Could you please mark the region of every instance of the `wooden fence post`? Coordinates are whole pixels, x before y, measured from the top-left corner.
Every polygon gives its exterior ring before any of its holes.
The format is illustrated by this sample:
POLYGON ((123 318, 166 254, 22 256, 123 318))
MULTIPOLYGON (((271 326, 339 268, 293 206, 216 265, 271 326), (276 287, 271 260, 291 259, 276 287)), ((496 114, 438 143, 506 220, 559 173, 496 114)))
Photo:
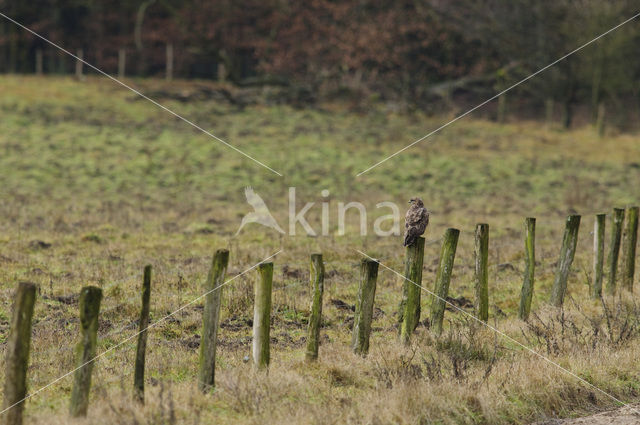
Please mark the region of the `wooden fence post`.
POLYGON ((594 223, 594 240, 593 277, 593 281, 591 289, 591 297, 595 299, 602 297, 603 268, 604 260, 604 244, 606 220, 606 214, 598 214, 594 223))
POLYGON ((618 261, 622 235, 622 227, 624 219, 625 209, 615 208, 614 207, 612 219, 611 242, 610 250, 607 263, 609 275, 607 285, 607 293, 612 296, 616 290, 616 284, 618 261))
POLYGON ((141 294, 142 305, 141 310, 139 324, 134 374, 134 396, 136 400, 142 403, 144 402, 144 382, 145 360, 147 337, 147 328, 149 324, 151 280, 151 273, 152 269, 151 265, 147 265, 144 269, 143 282, 141 294))
POLYGON ((166 45, 166 79, 167 81, 171 81, 173 77, 173 68, 174 62, 173 45, 170 43, 166 45))
POLYGON ((43 53, 42 49, 37 49, 35 53, 36 75, 41 76, 42 76, 43 72, 43 53))
POLYGON ((76 59, 75 70, 75 74, 78 79, 82 79, 83 75, 83 61, 82 63, 83 57, 83 49, 78 49, 76 53, 76 55, 78 59, 76 59))
POLYGON ((562 306, 566 292, 569 272, 574 258, 578 235, 579 226, 581 217, 578 215, 571 215, 567 217, 563 240, 550 299, 550 303, 557 307, 562 306))
POLYGON ((92 286, 82 288, 79 299, 81 337, 76 346, 76 363, 78 368, 75 372, 70 407, 70 413, 72 417, 86 416, 87 412, 91 382, 91 377, 96 351, 99 309, 102 296, 102 289, 92 286))
POLYGON ((354 353, 364 356, 368 353, 370 336, 374 305, 378 268, 379 262, 368 258, 361 261, 361 266, 359 287, 353 326, 352 341, 352 348, 354 353))
POLYGON ((477 224, 475 234, 475 300, 474 307, 476 317, 484 322, 488 322, 488 254, 489 232, 489 224, 477 224))
POLYGON ((271 306, 273 267, 273 262, 261 263, 258 268, 259 274, 259 278, 255 286, 254 314, 253 325, 253 352, 252 350, 254 364, 259 368, 264 368, 268 367, 270 360, 270 324, 271 306))
POLYGON ((318 357, 320 330, 322 318, 322 303, 324 287, 324 273, 325 273, 322 254, 312 254, 310 265, 310 280, 312 296, 308 326, 306 357, 308 361, 316 360, 318 357))
POLYGON ((443 321, 447 296, 448 296, 449 285, 453 267, 459 234, 459 229, 450 228, 446 231, 441 251, 434 292, 436 296, 431 296, 431 329, 437 335, 441 335, 443 328, 443 321))
POLYGON ((198 388, 203 392, 208 392, 215 386, 215 370, 217 339, 221 306, 222 294, 222 286, 224 281, 229 258, 229 251, 225 249, 219 249, 214 255, 210 269, 204 286, 206 293, 203 322, 203 326, 199 356, 199 369, 198 388))
POLYGON ((402 300, 401 301, 399 311, 399 318, 401 323, 400 332, 401 339, 405 344, 409 342, 410 337, 416 328, 419 322, 421 313, 421 297, 422 273, 424 254, 425 239, 422 237, 418 237, 413 244, 406 247, 406 253, 402 300))
POLYGON ((125 77, 126 69, 126 50, 122 48, 118 50, 118 78, 121 79, 125 77))
POLYGON ((529 317, 534 288, 535 274, 535 231, 536 219, 532 217, 525 218, 525 230, 526 234, 525 241, 525 267, 519 310, 519 318, 526 321, 529 317))
POLYGON ((623 264, 622 279, 623 285, 628 291, 633 291, 633 287, 635 270, 635 262, 638 233, 638 223, 639 207, 628 207, 626 214, 626 224, 624 232, 623 247, 623 264))
POLYGON ((26 378, 28 367, 33 310, 35 302, 36 285, 32 283, 20 282, 17 288, 14 299, 11 326, 6 345, 4 396, 3 405, 4 415, 2 423, 6 425, 22 425, 24 402, 27 392, 26 378))

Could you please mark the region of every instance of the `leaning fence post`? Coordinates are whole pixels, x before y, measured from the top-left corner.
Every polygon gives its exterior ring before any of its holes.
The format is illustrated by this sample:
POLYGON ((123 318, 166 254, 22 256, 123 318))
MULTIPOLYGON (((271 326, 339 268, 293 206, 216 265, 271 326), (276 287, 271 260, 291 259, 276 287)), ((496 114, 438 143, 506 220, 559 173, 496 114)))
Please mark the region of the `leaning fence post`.
POLYGON ((527 320, 530 313, 534 287, 535 273, 535 229, 536 219, 532 217, 525 218, 525 229, 526 233, 525 242, 525 267, 519 310, 519 318, 522 320, 527 320))
POLYGON ((22 425, 24 402, 27 392, 26 379, 29 355, 32 319, 35 301, 36 285, 28 282, 20 282, 17 288, 14 300, 11 327, 6 345, 4 394, 3 407, 3 424, 10 425, 22 425))
POLYGON ((308 326, 308 330, 306 354, 306 359, 310 361, 315 360, 318 358, 320 328, 322 319, 322 302, 324 287, 324 273, 325 273, 322 254, 312 254, 310 265, 310 276, 312 296, 308 326))
POLYGON ((635 265, 636 249, 638 233, 638 223, 639 207, 628 207, 626 215, 626 225, 624 233, 623 248, 623 269, 622 274, 623 286, 630 291, 633 291, 633 287, 635 270, 635 265))
POLYGON ((264 368, 268 367, 270 360, 270 324, 273 266, 272 262, 266 263, 261 263, 258 268, 259 274, 259 278, 255 286, 254 314, 253 325, 253 352, 252 350, 254 364, 259 368, 264 368))
POLYGON ((550 299, 551 304, 557 307, 562 306, 567 287, 567 282, 572 262, 574 258, 578 235, 579 226, 581 217, 578 215, 571 215, 567 217, 563 240, 550 299))
POLYGON ((449 228, 445 234, 441 251, 434 292, 435 296, 431 295, 431 328, 436 335, 441 335, 443 328, 443 321, 447 296, 448 296, 449 285, 453 267, 459 234, 459 229, 449 228))
POLYGON ((210 269, 204 287, 206 295, 205 300, 202 335, 201 340, 199 358, 199 369, 198 388, 203 392, 208 392, 215 384, 215 370, 217 339, 222 296, 222 287, 224 280, 229 258, 229 251, 225 249, 219 249, 214 255, 210 269))
POLYGON ((477 224, 475 234, 475 306, 475 313, 477 318, 485 322, 488 320, 488 254, 489 232, 489 224, 477 224))
POLYGON ((603 270, 604 256, 604 244, 606 220, 606 214, 597 214, 594 226, 594 239, 593 278, 593 282, 591 290, 591 296, 596 299, 601 297, 602 293, 603 270))
POLYGON ((134 396, 137 401, 144 402, 144 382, 145 360, 147 337, 147 330, 149 323, 150 305, 151 265, 147 265, 144 269, 143 282, 141 296, 142 304, 139 323, 139 330, 137 342, 134 376, 134 396))
POLYGON ((79 299, 81 337, 76 346, 76 363, 78 368, 75 371, 70 407, 70 412, 72 417, 86 416, 88 407, 89 395, 91 383, 91 377, 96 350, 99 309, 102 296, 102 289, 92 286, 82 288, 79 299))
POLYGON ((607 263, 609 275, 606 289, 608 294, 613 295, 616 290, 616 284, 618 261, 622 235, 622 227, 624 219, 625 209, 615 208, 614 207, 612 219, 611 242, 610 250, 607 263))
POLYGON ((352 346, 353 352, 364 356, 368 353, 370 336, 374 305, 378 267, 379 263, 375 260, 366 258, 361 261, 361 266, 360 279, 353 328, 352 339, 352 346))
POLYGON ((422 270, 423 266, 425 239, 422 237, 418 237, 413 244, 406 247, 406 255, 402 299, 400 305, 399 318, 401 323, 400 332, 401 339, 404 343, 408 343, 411 335, 419 323, 421 311, 421 300, 422 270))

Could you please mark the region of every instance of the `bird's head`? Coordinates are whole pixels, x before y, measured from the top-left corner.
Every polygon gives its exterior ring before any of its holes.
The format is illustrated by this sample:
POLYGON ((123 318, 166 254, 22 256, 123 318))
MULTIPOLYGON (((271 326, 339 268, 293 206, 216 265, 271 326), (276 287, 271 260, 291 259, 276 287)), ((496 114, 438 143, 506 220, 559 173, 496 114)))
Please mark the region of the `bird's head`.
POLYGON ((415 197, 416 198, 412 198, 409 200, 409 204, 411 204, 411 206, 417 205, 419 207, 424 207, 424 205, 422 199, 415 197))

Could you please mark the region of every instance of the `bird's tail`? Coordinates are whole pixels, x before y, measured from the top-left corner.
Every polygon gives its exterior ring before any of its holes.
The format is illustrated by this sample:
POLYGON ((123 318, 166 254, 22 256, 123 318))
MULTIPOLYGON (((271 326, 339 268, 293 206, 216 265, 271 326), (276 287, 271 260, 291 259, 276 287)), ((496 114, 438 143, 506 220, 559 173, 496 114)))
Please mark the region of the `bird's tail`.
POLYGON ((405 236, 403 246, 408 246, 414 243, 416 239, 415 235, 411 234, 412 233, 407 233, 405 236))

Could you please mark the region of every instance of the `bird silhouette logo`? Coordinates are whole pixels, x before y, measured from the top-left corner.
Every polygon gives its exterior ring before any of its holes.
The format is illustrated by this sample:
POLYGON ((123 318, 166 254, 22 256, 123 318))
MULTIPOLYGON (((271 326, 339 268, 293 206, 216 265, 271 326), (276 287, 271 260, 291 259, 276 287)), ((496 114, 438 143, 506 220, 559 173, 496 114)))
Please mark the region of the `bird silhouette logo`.
POLYGON ((258 223, 270 228, 277 230, 279 232, 284 234, 285 232, 278 224, 270 212, 263 199, 250 187, 245 187, 245 196, 248 203, 253 207, 254 211, 246 214, 243 218, 240 226, 235 235, 238 235, 239 233, 246 224, 253 223, 258 223))

